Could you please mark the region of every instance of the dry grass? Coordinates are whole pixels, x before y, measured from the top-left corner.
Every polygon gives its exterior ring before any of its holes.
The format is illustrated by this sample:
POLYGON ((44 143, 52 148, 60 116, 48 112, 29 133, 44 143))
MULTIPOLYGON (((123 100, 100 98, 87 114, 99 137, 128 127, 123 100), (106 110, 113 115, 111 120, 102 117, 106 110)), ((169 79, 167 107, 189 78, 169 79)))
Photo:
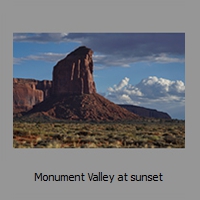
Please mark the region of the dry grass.
POLYGON ((91 123, 81 122, 73 123, 75 122, 56 122, 52 123, 28 122, 13 121, 13 147, 16 148, 185 148, 185 121, 171 120, 146 120, 144 121, 120 122, 91 123))

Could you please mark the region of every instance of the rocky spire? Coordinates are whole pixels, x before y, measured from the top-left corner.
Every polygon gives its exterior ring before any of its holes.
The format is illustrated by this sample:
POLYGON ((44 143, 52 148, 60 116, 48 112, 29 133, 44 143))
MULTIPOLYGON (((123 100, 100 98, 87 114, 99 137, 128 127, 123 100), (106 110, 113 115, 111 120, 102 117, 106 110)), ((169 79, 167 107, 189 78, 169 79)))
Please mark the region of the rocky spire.
POLYGON ((56 95, 57 96, 65 94, 91 94, 96 93, 95 82, 94 84, 93 75, 93 62, 92 57, 93 51, 85 46, 81 46, 69 54, 62 60, 57 63, 54 67, 53 74, 53 80, 52 95, 56 95))
POLYGON ((73 51, 55 65, 53 71, 53 77, 52 86, 50 89, 50 95, 41 102, 33 106, 33 108, 27 112, 22 114, 25 116, 36 118, 39 116, 49 117, 51 118, 58 119, 92 121, 102 121, 129 120, 138 118, 138 116, 115 104, 106 99, 102 96, 96 93, 95 84, 93 80, 93 62, 92 57, 93 51, 85 46, 82 46, 73 51))

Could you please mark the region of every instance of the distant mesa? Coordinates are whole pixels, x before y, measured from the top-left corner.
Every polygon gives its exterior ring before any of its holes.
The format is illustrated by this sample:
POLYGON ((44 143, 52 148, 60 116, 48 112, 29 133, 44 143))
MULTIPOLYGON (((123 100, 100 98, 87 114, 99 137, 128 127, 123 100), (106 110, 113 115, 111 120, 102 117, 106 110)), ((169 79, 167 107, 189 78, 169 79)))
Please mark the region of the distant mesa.
POLYGON ((85 46, 81 46, 69 54, 55 65, 53 71, 53 81, 41 81, 26 79, 13 79, 13 107, 14 115, 24 112, 23 115, 31 117, 44 116, 60 119, 74 120, 95 121, 129 120, 139 118, 139 116, 111 102, 100 95, 96 92, 95 83, 93 79, 93 62, 92 57, 93 51, 85 46))
POLYGON ((160 119, 171 119, 170 115, 164 112, 158 111, 154 109, 146 108, 138 106, 132 105, 119 104, 120 107, 127 109, 127 110, 136 114, 140 116, 141 117, 153 118, 160 119))

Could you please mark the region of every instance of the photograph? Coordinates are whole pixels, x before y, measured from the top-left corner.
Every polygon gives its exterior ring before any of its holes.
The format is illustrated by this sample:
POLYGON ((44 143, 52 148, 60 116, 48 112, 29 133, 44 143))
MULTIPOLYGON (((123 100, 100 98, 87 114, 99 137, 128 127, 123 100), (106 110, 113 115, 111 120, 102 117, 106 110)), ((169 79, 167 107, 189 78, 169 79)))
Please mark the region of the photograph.
POLYGON ((124 32, 92 33, 42 33, 14 32, 13 37, 13 148, 103 148, 158 149, 185 148, 185 32, 150 32, 138 33, 124 32))

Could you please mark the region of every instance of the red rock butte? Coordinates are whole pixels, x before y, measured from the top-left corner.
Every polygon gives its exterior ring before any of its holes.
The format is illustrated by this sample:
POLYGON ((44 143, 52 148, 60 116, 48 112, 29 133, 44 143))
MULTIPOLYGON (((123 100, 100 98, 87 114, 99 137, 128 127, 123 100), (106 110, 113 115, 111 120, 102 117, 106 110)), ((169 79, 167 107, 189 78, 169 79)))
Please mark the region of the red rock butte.
POLYGON ((93 78, 93 62, 92 57, 93 51, 85 46, 81 46, 72 52, 63 59, 57 63, 53 70, 53 78, 52 95, 56 95, 57 96, 61 94, 92 94, 96 92, 95 84, 93 78))
MULTIPOLYGON (((48 117, 52 118, 61 119, 82 121, 100 121, 131 120, 139 117, 139 116, 111 102, 96 92, 95 84, 93 78, 93 61, 92 59, 93 51, 85 46, 81 46, 69 54, 63 59, 58 62, 54 67, 53 72, 53 78, 51 86, 48 84, 48 95, 42 100, 38 97, 34 102, 41 100, 40 102, 34 105, 32 109, 29 110, 22 113, 25 116, 36 118, 40 116, 48 117)), ((29 99, 35 99, 35 92, 36 94, 35 88, 29 91, 30 97, 29 99)), ((20 101, 20 93, 18 98, 14 98, 15 105, 19 105, 15 101, 20 101)), ((24 94, 27 92, 22 91, 21 96, 26 99, 24 94)), ((46 86, 41 88, 43 92, 46 91, 46 86)), ((33 80, 29 85, 32 84, 33 80)), ((24 100, 26 103, 28 102, 24 100)))

